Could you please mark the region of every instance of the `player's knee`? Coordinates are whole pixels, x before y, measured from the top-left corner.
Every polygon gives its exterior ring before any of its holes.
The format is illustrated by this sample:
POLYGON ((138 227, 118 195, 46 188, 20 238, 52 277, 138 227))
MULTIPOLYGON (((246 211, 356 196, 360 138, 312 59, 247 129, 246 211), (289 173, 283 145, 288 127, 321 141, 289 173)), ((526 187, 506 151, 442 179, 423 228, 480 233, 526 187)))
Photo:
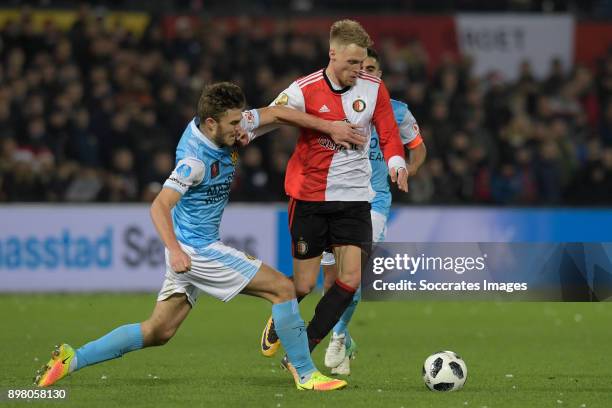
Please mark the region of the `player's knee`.
POLYGON ((338 279, 340 282, 353 288, 356 288, 360 286, 361 280, 360 272, 361 271, 357 270, 355 271, 351 271, 354 273, 348 272, 350 273, 343 273, 338 279))
POLYGON ((160 346, 166 344, 174 335, 177 329, 169 327, 157 326, 153 324, 149 321, 142 323, 143 341, 144 345, 148 347, 151 346, 160 346))
POLYGON ((275 291, 275 295, 277 298, 278 302, 284 302, 295 298, 296 296, 295 288, 292 281, 287 278, 279 280, 276 286, 275 291))
POLYGON ((174 335, 176 331, 174 328, 159 328, 159 329, 155 331, 154 340, 155 345, 158 346, 165 345, 174 335))
POLYGON ((314 284, 307 282, 300 282, 295 284, 295 288, 296 296, 301 297, 301 296, 305 296, 307 295, 313 290, 316 283, 314 284))

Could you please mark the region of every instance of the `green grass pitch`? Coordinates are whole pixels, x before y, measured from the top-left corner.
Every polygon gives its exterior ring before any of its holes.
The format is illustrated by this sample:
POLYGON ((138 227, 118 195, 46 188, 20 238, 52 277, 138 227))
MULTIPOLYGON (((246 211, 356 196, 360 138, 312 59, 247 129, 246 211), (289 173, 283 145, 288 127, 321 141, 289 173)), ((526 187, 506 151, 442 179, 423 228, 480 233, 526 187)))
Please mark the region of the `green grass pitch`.
MULTIPOLYGON (((165 346, 133 352, 120 359, 89 367, 66 378, 57 386, 69 390, 69 400, 55 403, 0 402, 0 406, 131 407, 319 407, 489 407, 612 407, 612 365, 609 358, 612 336, 612 304, 452 302, 365 302, 359 305, 351 329, 360 347, 347 390, 330 393, 297 392, 288 374, 278 367, 279 358, 267 359, 258 354, 259 335, 271 308, 264 300, 239 296, 227 305, 203 296, 175 337, 165 346), (422 363, 429 354, 446 348, 455 351, 465 359, 469 373, 465 389, 452 393, 433 393, 425 388, 420 375, 422 363)), ((34 373, 47 360, 53 345, 58 342, 68 342, 75 347, 104 334, 118 325, 142 320, 149 315, 156 297, 151 294, 103 294, 95 295, 0 295, 2 369, 0 373, 0 389, 29 387, 34 373)), ((302 304, 302 314, 308 320, 318 296, 313 295, 302 304)), ((314 354, 315 363, 324 371, 322 345, 314 354)))

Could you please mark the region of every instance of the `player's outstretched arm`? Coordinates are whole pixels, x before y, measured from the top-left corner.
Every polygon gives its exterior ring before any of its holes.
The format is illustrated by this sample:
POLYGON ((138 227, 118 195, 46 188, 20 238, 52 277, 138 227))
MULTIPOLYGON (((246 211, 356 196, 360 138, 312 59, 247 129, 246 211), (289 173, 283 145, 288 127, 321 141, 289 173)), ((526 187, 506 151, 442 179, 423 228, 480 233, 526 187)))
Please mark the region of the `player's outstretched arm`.
POLYGON ((293 109, 281 106, 270 106, 264 108, 258 109, 260 120, 259 126, 265 126, 271 124, 286 124, 299 127, 312 129, 329 135, 334 142, 347 148, 351 148, 351 145, 363 146, 366 142, 366 138, 361 127, 357 125, 342 121, 328 121, 306 113, 293 109))
POLYGON ((416 120, 406 104, 402 103, 397 107, 400 108, 399 115, 404 117, 398 125, 402 142, 406 149, 408 177, 411 177, 415 175, 424 162, 427 154, 426 147, 420 133, 420 129, 416 120))
POLYGON ((424 162, 426 158, 427 152, 425 144, 422 142, 415 147, 410 149, 408 153, 409 157, 409 160, 407 164, 408 176, 411 177, 415 175, 424 162))
POLYGON ((408 172, 407 172, 403 145, 400 138, 399 129, 395 120, 389 94, 383 82, 381 82, 379 88, 375 109, 373 114, 372 121, 379 135, 380 146, 388 165, 389 173, 392 182, 396 184, 401 191, 408 192, 408 172))
POLYGON ((175 272, 180 273, 188 271, 191 267, 191 259, 181 248, 175 235, 171 215, 171 210, 182 197, 181 193, 171 188, 164 187, 152 203, 150 211, 153 222, 160 237, 169 251, 170 261, 170 265, 175 272))

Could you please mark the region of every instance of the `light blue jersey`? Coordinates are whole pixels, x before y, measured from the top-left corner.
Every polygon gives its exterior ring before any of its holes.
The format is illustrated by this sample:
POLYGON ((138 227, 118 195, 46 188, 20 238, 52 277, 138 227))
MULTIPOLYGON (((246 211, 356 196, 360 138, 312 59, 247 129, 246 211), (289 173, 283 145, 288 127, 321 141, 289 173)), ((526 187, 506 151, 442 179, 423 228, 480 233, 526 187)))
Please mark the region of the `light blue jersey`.
MULTIPOLYGON (((372 210, 388 217, 391 204, 392 198, 388 181, 388 168, 381 150, 380 145, 379 137, 375 129, 372 129, 372 135, 370 143, 370 160, 372 168, 371 185, 376 195, 371 202, 372 210)), ((405 103, 392 99, 391 102, 395 119, 398 125, 402 142, 405 145, 410 143, 419 136, 419 129, 415 119, 405 103)))
MULTIPOLYGON (((227 204, 238 157, 236 150, 230 147, 220 147, 215 144, 202 133, 198 127, 198 119, 194 118, 188 125, 183 134, 176 149, 176 166, 170 177, 164 182, 164 187, 172 188, 183 195, 172 211, 174 230, 178 241, 194 248, 202 248, 220 239, 219 230, 224 209, 227 204)), ((259 123, 259 117, 256 110, 244 112, 241 126, 247 130, 255 129, 259 123)))

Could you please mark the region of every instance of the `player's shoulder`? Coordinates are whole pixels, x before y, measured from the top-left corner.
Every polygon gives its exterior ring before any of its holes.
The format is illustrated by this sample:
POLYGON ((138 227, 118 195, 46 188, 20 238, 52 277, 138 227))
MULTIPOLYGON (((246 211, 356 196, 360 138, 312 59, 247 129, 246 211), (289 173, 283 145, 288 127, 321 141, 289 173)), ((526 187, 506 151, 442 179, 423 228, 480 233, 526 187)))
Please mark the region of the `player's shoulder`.
POLYGON ((218 147, 202 133, 199 127, 199 120, 195 117, 188 125, 178 144, 176 152, 176 159, 190 158, 204 162, 207 160, 208 156, 217 156, 224 150, 218 147))
POLYGON ((379 77, 372 75, 363 70, 361 70, 358 75, 358 77, 360 80, 369 82, 374 84, 379 85, 382 81, 379 77))
POLYGON ((408 105, 404 102, 395 99, 391 99, 391 104, 394 110, 396 109, 399 110, 408 111, 408 105))
POLYGON ((303 89, 308 86, 324 80, 323 69, 320 69, 308 75, 298 78, 294 83, 301 89, 303 89))

